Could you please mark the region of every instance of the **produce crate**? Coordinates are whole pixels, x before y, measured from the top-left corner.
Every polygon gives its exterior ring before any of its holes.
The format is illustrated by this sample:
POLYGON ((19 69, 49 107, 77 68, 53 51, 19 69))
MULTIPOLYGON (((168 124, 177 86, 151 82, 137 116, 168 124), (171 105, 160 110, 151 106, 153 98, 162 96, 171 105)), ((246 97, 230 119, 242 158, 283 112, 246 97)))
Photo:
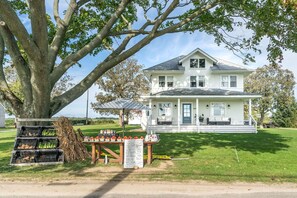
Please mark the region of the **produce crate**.
POLYGON ((31 139, 33 138, 27 139, 17 138, 15 142, 14 150, 31 150, 36 149, 36 146, 38 141, 37 137, 36 139, 31 139))
POLYGON ((21 150, 17 151, 13 151, 12 154, 11 160, 11 164, 17 164, 15 165, 21 164, 25 164, 36 163, 36 151, 24 151, 21 150))
POLYGON ((21 137, 39 137, 41 132, 41 127, 37 126, 23 126, 19 128, 18 129, 18 136, 21 137))
POLYGON ((62 150, 58 149, 56 150, 42 151, 38 151, 37 156, 37 163, 41 163, 54 162, 64 162, 64 155, 62 150))
POLYGON ((54 127, 41 127, 41 136, 44 137, 53 137, 57 136, 57 135, 56 131, 54 127))
POLYGON ((59 147, 59 140, 57 139, 44 139, 40 138, 38 141, 37 149, 55 149, 59 147))

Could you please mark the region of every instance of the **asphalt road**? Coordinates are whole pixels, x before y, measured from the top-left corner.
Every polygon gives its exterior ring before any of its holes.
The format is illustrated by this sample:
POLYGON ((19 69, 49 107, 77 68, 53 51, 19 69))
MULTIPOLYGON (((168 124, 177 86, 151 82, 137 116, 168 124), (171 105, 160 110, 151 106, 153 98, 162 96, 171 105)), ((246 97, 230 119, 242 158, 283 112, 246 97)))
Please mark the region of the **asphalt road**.
POLYGON ((98 197, 111 198, 115 197, 128 198, 140 197, 147 198, 181 198, 183 197, 220 198, 278 198, 282 197, 289 198, 293 198, 297 197, 297 184, 271 184, 271 185, 259 183, 232 183, 217 183, 193 182, 189 183, 171 182, 149 182, 109 181, 105 182, 101 181, 66 181, 37 183, 5 182, 0 182, 0 197, 40 197, 44 198, 51 197, 98 197))

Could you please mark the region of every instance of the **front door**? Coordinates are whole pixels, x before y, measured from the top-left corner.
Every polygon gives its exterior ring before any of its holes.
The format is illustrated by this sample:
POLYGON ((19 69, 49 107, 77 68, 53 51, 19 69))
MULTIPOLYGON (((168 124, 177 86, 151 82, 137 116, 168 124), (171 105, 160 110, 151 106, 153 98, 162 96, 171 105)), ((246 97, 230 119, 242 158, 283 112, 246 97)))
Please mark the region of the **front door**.
POLYGON ((191 117, 192 113, 191 110, 192 112, 191 104, 183 104, 182 107, 183 107, 182 110, 183 120, 183 124, 190 124, 191 122, 191 117))

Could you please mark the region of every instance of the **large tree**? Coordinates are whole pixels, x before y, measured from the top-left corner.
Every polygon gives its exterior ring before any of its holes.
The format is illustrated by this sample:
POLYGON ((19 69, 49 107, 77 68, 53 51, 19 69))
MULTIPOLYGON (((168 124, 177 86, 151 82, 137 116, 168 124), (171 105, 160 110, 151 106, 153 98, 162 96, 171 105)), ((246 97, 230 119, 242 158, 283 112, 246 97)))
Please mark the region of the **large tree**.
MULTIPOLYGON (((259 99, 255 99, 253 103, 254 107, 258 112, 260 114, 259 125, 262 126, 266 113, 274 114, 276 111, 281 109, 286 106, 294 105, 295 101, 294 94, 294 90, 295 82, 293 73, 287 69, 283 69, 281 65, 275 64, 270 65, 266 65, 257 69, 245 79, 244 85, 246 93, 247 92, 260 94, 263 96, 259 99)), ((282 113, 278 112, 279 116, 282 113)))
MULTIPOLYGON (((97 105, 115 100, 120 98, 134 100, 132 101, 137 101, 141 95, 148 93, 149 89, 149 82, 142 72, 143 66, 138 64, 136 59, 129 58, 111 69, 98 79, 95 83, 98 87, 100 91, 96 96, 97 103, 92 103, 92 108, 97 112, 108 115, 109 114, 119 115, 119 123, 122 124, 122 111, 114 110, 102 110, 97 108, 97 105)), ((125 112, 128 120, 129 112, 125 112)))
MULTIPOLYGON (((47 12, 45 0, 0 0, 0 99, 5 106, 11 108, 17 117, 28 117, 43 118, 52 116, 81 95, 101 76, 107 71, 143 48, 156 38, 169 33, 198 31, 213 35, 217 44, 225 44, 227 48, 236 51, 242 51, 246 49, 254 49, 266 35, 270 40, 269 49, 273 58, 280 55, 279 51, 280 47, 290 48, 295 51, 297 42, 296 29, 296 12, 294 1, 266 0, 250 1, 232 0, 203 0, 199 1, 193 0, 134 0, 110 0, 106 1, 92 0, 69 0, 66 10, 61 10, 59 0, 53 0, 53 9, 47 12), (88 55, 104 57, 103 61, 94 66, 90 73, 72 88, 51 99, 51 93, 55 85, 65 72, 88 55), (12 90, 2 69, 7 65, 7 60, 12 62, 19 78, 24 98, 19 98, 12 90), (235 28, 241 28, 251 32, 251 38, 236 37, 232 33, 235 28)), ((248 59, 253 57, 244 54, 248 59)))

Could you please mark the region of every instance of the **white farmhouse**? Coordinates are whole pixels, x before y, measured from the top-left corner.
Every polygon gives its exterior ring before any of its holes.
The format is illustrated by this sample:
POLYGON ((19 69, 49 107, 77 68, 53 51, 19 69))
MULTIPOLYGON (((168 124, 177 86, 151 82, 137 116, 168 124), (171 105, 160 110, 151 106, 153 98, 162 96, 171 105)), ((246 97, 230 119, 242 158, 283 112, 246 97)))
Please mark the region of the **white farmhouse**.
POLYGON ((251 99, 260 97, 262 96, 244 92, 244 78, 252 72, 252 71, 241 66, 216 59, 206 53, 200 49, 196 49, 186 56, 180 56, 154 66, 144 70, 145 75, 149 78, 151 85, 150 94, 142 97, 145 102, 151 109, 145 116, 142 116, 142 127, 148 131, 163 132, 244 132, 251 133, 256 132, 256 123, 251 114, 251 99), (249 116, 244 119, 244 104, 248 104, 249 116))
POLYGON ((3 106, 2 105, 1 103, 0 106, 0 127, 5 127, 5 111, 3 106))

